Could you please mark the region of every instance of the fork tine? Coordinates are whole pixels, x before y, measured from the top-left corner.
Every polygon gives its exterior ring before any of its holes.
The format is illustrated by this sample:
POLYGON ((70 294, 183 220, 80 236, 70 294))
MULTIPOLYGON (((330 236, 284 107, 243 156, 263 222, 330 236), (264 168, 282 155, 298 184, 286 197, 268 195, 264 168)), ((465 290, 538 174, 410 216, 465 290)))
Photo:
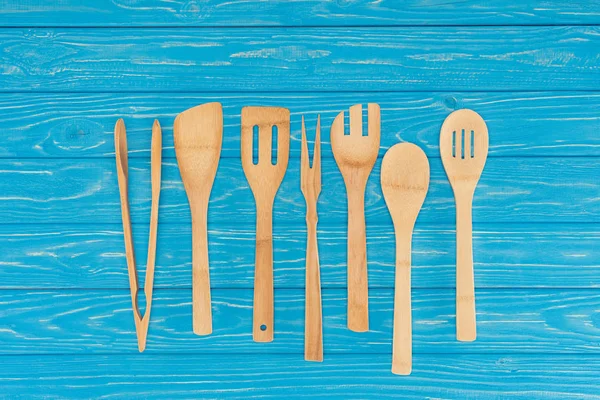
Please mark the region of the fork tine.
POLYGON ((321 189, 321 155, 320 132, 320 115, 318 115, 316 131, 313 158, 313 165, 312 167, 314 175, 315 181, 315 188, 317 193, 319 193, 321 189))
POLYGON ((368 103, 368 136, 379 137, 380 135, 380 125, 381 127, 380 118, 380 106, 376 103, 368 103))
POLYGON ((302 116, 302 125, 301 129, 302 133, 301 158, 301 174, 305 174, 309 166, 308 149, 306 134, 305 127, 305 123, 304 116, 302 116))
POLYGON ((362 118, 362 104, 357 104, 350 107, 349 111, 350 117, 350 136, 356 136, 360 137, 363 133, 362 118))

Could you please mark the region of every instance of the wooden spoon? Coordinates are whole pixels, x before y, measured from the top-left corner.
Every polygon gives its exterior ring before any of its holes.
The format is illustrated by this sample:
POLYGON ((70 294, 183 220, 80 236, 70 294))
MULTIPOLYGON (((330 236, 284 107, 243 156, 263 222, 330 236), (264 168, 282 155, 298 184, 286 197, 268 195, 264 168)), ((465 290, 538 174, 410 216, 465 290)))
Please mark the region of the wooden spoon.
POLYGON ((273 260, 272 233, 272 212, 275 196, 286 172, 289 158, 290 136, 290 113, 288 109, 275 107, 243 107, 241 118, 241 157, 243 169, 256 201, 256 247, 254 293, 253 338, 255 342, 269 342, 273 340, 274 325, 273 260), (258 160, 256 165, 253 161, 253 129, 256 125, 258 129, 258 160), (273 129, 276 125, 277 129, 277 155, 276 164, 272 162, 273 144, 272 146, 273 129))
POLYGON ((332 124, 330 134, 332 151, 345 183, 348 200, 348 244, 347 248, 348 298, 348 328, 353 331, 360 332, 368 331, 369 327, 368 302, 368 286, 366 240, 366 234, 364 197, 368 178, 377 159, 380 142, 380 106, 371 102, 368 106, 368 135, 363 137, 363 130, 362 105, 358 104, 350 107, 350 135, 344 135, 344 112, 339 113, 332 124))
POLYGON ((457 244, 456 301, 456 332, 458 341, 474 341, 476 337, 476 320, 473 263, 472 242, 472 204, 475 189, 484 167, 488 152, 488 144, 489 140, 487 127, 481 116, 472 110, 462 109, 454 112, 447 117, 442 126, 440 137, 440 152, 443 164, 453 190, 456 204, 457 244))
POLYGON ((201 105, 187 110, 181 113, 176 117, 174 125, 174 141, 177 159, 182 179, 189 201, 192 219, 192 254, 193 264, 192 268, 193 302, 193 332, 198 335, 207 335, 212 333, 212 321, 209 268, 207 233, 207 215, 209 200, 220 157, 222 143, 223 121, 222 108, 221 104, 216 102, 201 105))
POLYGON ((412 365, 412 333, 411 302, 411 245, 413 230, 418 215, 427 194, 430 176, 430 169, 426 154, 417 146, 408 142, 395 145, 387 151, 383 159, 381 169, 381 184, 384 197, 393 221, 396 239, 396 265, 394 311, 393 346, 392 373, 396 374, 407 375, 411 373, 412 365))

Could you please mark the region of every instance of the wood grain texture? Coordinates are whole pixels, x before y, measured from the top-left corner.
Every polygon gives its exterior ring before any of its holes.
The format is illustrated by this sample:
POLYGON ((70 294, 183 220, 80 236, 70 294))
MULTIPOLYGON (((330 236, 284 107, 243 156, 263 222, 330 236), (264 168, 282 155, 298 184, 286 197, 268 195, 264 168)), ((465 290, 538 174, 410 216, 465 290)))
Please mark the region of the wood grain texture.
MULTIPOLYGON (((414 289, 413 294, 413 354, 446 354, 589 353, 600 354, 600 291, 593 289, 562 290, 558 291, 532 289, 478 290, 478 341, 467 344, 456 341, 454 289, 414 289)), ((33 354, 138 353, 134 323, 131 317, 131 300, 127 290, 39 291, 10 290, 0 292, 0 314, 4 323, 0 332, 1 354, 33 354)), ((271 354, 292 353, 297 355, 299 363, 303 363, 304 345, 304 291, 300 289, 275 290, 275 315, 278 328, 273 342, 268 345, 255 343, 252 339, 252 289, 234 290, 217 289, 213 291, 213 336, 194 336, 192 329, 191 290, 154 290, 152 314, 145 353, 215 354, 224 353, 232 354, 253 353, 264 354, 266 363, 271 354)), ((391 360, 394 293, 392 289, 371 289, 370 294, 370 331, 361 333, 352 332, 346 328, 346 291, 342 289, 323 289, 323 337, 325 361, 331 353, 357 354, 389 354, 386 371, 390 366, 391 360)))
MULTIPOLYGON (((473 208, 473 224, 495 222, 600 222, 599 182, 597 178, 600 174, 600 158, 491 158, 487 163, 476 193, 473 208)), ((117 223, 121 220, 114 159, 91 159, 74 162, 70 160, 0 160, 0 219, 5 223, 117 223)), ((235 230, 242 224, 254 224, 256 211, 253 197, 243 173, 239 159, 223 159, 220 163, 212 193, 208 216, 209 226, 235 230)), ((284 226, 304 226, 305 203, 298 184, 300 157, 290 159, 288 170, 274 202, 274 235, 284 226)), ((448 223, 454 221, 454 198, 440 159, 431 159, 431 184, 419 220, 425 222, 448 223)), ((188 203, 175 161, 163 160, 163 179, 159 217, 162 223, 187 223, 190 219, 188 203)), ((322 168, 324 186, 320 199, 321 223, 328 225, 346 225, 347 213, 346 197, 338 194, 344 192, 344 183, 333 159, 323 159, 322 168)), ((150 204, 149 162, 142 160, 130 160, 130 197, 132 221, 142 223, 149 220, 150 204)), ((365 203, 367 224, 387 223, 390 218, 381 193, 379 171, 381 162, 377 162, 367 184, 365 203)))
MULTIPOLYGON (((473 234, 475 253, 475 280, 478 288, 600 288, 600 229, 600 224, 476 224, 473 234)), ((0 225, 0 246, 3 250, 0 272, 0 289, 29 288, 51 289, 56 288, 75 289, 128 288, 122 231, 120 225, 0 225)), ((455 233, 453 224, 418 223, 413 236, 412 283, 415 288, 453 288, 455 284, 455 233)), ((209 230, 212 286, 219 288, 253 288, 254 228, 246 226, 227 229, 214 227, 209 230), (236 248, 236 253, 231 255, 230 248, 236 248)), ((191 225, 162 224, 159 231, 155 288, 191 288, 191 225)), ((307 230, 302 226, 276 230, 274 237, 274 283, 276 288, 303 288, 307 230)), ((345 256, 346 248, 346 226, 318 226, 322 287, 344 288, 346 284, 345 256)), ((393 288, 395 255, 392 221, 384 225, 370 225, 367 229, 367 246, 376 256, 369 265, 369 287, 393 288)), ((134 225, 134 246, 141 255, 147 248, 147 225, 134 225)), ((141 277, 146 268, 141 258, 138 267, 141 277)))
POLYGON ((0 361, 5 367, 0 370, 0 380, 5 395, 13 399, 26 392, 29 398, 41 399, 52 398, 77 399, 90 397, 143 399, 231 398, 304 399, 308 397, 321 397, 324 393, 333 398, 370 398, 375 392, 378 398, 391 399, 422 399, 427 397, 443 399, 463 398, 476 399, 503 399, 535 400, 596 399, 600 382, 600 359, 596 356, 566 355, 416 355, 414 373, 409 377, 398 378, 388 371, 389 355, 335 355, 318 364, 299 361, 296 355, 250 355, 233 358, 227 355, 208 357, 204 355, 189 355, 177 358, 169 355, 140 355, 102 356, 85 355, 67 356, 3 356, 0 361), (565 375, 559 380, 555 378, 554 370, 560 370, 565 375))
POLYGON ((372 93, 272 94, 268 93, 236 94, 225 93, 212 95, 171 93, 167 102, 161 94, 22 94, 0 94, 0 119, 4 134, 0 140, 0 158, 63 157, 112 157, 114 152, 112 141, 112 127, 116 118, 126 118, 130 157, 150 157, 150 136, 148 132, 155 118, 160 119, 164 135, 164 157, 173 159, 173 121, 178 113, 195 105, 212 101, 222 101, 224 122, 222 157, 237 158, 240 152, 240 109, 247 104, 259 104, 267 106, 287 106, 291 112, 291 157, 300 157, 301 116, 305 116, 309 137, 313 137, 317 116, 321 114, 323 147, 322 154, 324 158, 332 158, 329 142, 329 128, 337 114, 357 102, 363 104, 374 102, 380 103, 382 130, 380 156, 389 148, 401 140, 415 143, 425 151, 428 157, 439 157, 439 136, 442 123, 449 113, 460 108, 470 108, 485 116, 491 134, 489 156, 600 156, 600 94, 592 92, 464 93, 385 93, 372 93), (506 118, 506 109, 510 109, 511 118, 506 118))
POLYGON ((331 397, 350 398, 369 398, 375 392, 379 398, 392 399, 453 398, 494 399, 506 398, 527 400, 538 399, 596 399, 599 382, 600 362, 597 356, 543 355, 419 355, 415 357, 415 370, 410 377, 400 378, 391 374, 387 369, 389 357, 385 355, 373 355, 333 356, 321 364, 297 362, 297 357, 286 355, 229 357, 221 356, 208 358, 204 355, 189 355, 183 358, 161 355, 144 354, 115 357, 105 356, 47 356, 25 357, 4 356, 0 360, 6 367, 0 371, 0 381, 7 396, 13 398, 24 392, 30 394, 31 398, 86 398, 92 396, 156 399, 211 398, 261 398, 278 399, 282 397, 293 399, 320 396, 325 392, 331 397), (558 381, 550 370, 562 370, 565 376, 558 381))
POLYGON ((309 137, 313 137, 317 116, 321 113, 322 125, 322 157, 332 158, 329 142, 330 127, 336 115, 356 103, 378 102, 381 108, 382 137, 379 155, 383 155, 388 148, 400 141, 408 141, 417 144, 431 157, 439 158, 439 132, 443 121, 451 111, 461 108, 474 109, 486 119, 491 135, 489 156, 600 156, 600 94, 593 92, 540 92, 418 93, 370 93, 274 94, 261 92, 252 94, 226 93, 212 95, 169 93, 169 100, 158 94, 48 94, 0 94, 0 121, 4 134, 0 147, 0 158, 58 157, 62 158, 113 157, 112 128, 116 119, 122 117, 127 121, 130 157, 150 157, 150 139, 149 130, 155 118, 159 118, 164 134, 164 158, 174 158, 172 122, 181 111, 199 104, 214 101, 223 101, 224 125, 222 157, 237 158, 241 149, 239 129, 241 108, 248 104, 289 107, 291 113, 291 158, 300 157, 301 115, 305 116, 309 137))
POLYGON ((301 0, 290 3, 284 0, 269 1, 251 0, 240 2, 221 2, 213 0, 114 0, 108 3, 91 3, 84 0, 63 0, 57 3, 48 2, 8 0, 3 2, 3 11, 0 15, 0 26, 117 26, 121 27, 144 26, 313 26, 390 26, 413 25, 500 25, 561 24, 600 24, 600 5, 595 1, 557 1, 531 0, 516 2, 501 0, 486 1, 482 4, 477 2, 453 0, 437 3, 420 0, 412 0, 399 2, 392 0, 374 1, 364 0, 331 0, 323 1, 301 0))
POLYGON ((0 29, 0 87, 3 92, 130 91, 154 91, 158 92, 193 91, 220 93, 224 91, 288 91, 303 92, 326 91, 373 91, 540 90, 600 90, 599 72, 596 67, 597 49, 600 45, 600 26, 570 27, 487 27, 376 28, 236 29, 185 30, 175 29, 0 29))

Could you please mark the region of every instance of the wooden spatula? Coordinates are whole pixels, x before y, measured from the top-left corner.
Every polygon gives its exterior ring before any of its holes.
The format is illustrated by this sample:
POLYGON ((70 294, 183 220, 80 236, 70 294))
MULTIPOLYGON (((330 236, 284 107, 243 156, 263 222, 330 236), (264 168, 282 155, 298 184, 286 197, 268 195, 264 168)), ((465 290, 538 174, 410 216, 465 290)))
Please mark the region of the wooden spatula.
POLYGON ((290 113, 288 109, 273 107, 243 107, 241 117, 241 157, 243 169, 256 201, 256 247, 254 293, 253 337, 255 342, 269 342, 273 340, 274 325, 273 276, 272 219, 272 212, 275 196, 283 179, 288 165, 290 141, 290 113), (256 165, 253 161, 253 129, 256 125, 258 129, 258 160, 256 165), (272 162, 273 156, 272 139, 274 126, 278 127, 276 162, 272 162))
POLYGON ((301 180, 301 190, 305 198, 306 207, 307 240, 306 263, 305 314, 305 360, 312 361, 323 361, 322 314, 320 272, 317 239, 317 223, 318 219, 317 208, 318 198, 321 191, 321 165, 320 132, 320 115, 317 121, 312 167, 309 161, 309 153, 305 129, 304 116, 302 120, 301 180))
POLYGON ((475 189, 484 167, 488 152, 488 144, 489 140, 487 127, 482 117, 474 111, 466 109, 462 109, 454 112, 447 117, 442 126, 440 137, 440 152, 443 164, 453 190, 456 204, 457 256, 456 289, 456 324, 457 340, 462 341, 472 341, 476 339, 476 323, 472 239, 472 204, 475 189))
POLYGON ((394 374, 409 375, 412 369, 412 329, 411 306, 411 243, 414 226, 428 190, 430 175, 429 163, 425 154, 418 146, 408 143, 403 143, 395 145, 387 151, 383 159, 381 169, 381 179, 382 191, 393 221, 396 239, 396 263, 395 286, 392 370, 394 374))
POLYGON ((362 105, 358 104, 350 107, 350 135, 344 135, 344 112, 339 113, 332 124, 330 134, 332 151, 345 183, 348 200, 348 245, 347 249, 348 291, 348 329, 358 332, 369 331, 368 302, 368 287, 366 241, 366 232, 364 208, 364 197, 368 178, 377 159, 380 142, 380 106, 372 102, 368 106, 368 135, 363 137, 362 110, 362 105))
POLYGON ((116 124, 114 131, 118 181, 120 196, 123 228, 130 288, 135 325, 138 342, 138 348, 141 353, 145 350, 151 311, 155 262, 158 220, 158 213, 161 184, 162 134, 158 120, 155 120, 152 130, 151 159, 151 180, 152 194, 151 213, 145 283, 144 292, 146 299, 146 309, 142 317, 138 304, 138 296, 139 288, 133 243, 129 208, 128 189, 128 155, 126 129, 123 120, 119 119, 116 124))
POLYGON ((207 214, 210 195, 219 162, 222 144, 223 120, 222 107, 220 103, 207 103, 187 110, 181 113, 176 117, 174 125, 174 140, 176 155, 182 179, 189 201, 192 219, 192 244, 193 332, 198 335, 207 335, 212 333, 212 320, 207 233, 207 214))

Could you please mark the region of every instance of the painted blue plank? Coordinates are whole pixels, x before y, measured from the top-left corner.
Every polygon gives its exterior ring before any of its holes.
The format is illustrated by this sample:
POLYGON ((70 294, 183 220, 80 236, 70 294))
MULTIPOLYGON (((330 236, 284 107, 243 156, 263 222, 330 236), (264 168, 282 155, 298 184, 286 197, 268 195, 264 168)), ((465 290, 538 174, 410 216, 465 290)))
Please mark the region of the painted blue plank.
POLYGON ((595 1, 575 1, 555 0, 551 2, 539 0, 512 2, 505 0, 490 0, 483 2, 450 0, 442 2, 431 2, 420 0, 395 1, 391 0, 374 1, 366 0, 328 0, 324 1, 298 0, 291 2, 283 0, 260 1, 256 0, 221 2, 214 0, 191 1, 183 0, 114 0, 110 2, 91 2, 84 0, 63 0, 59 2, 26 0, 9 0, 3 2, 0 17, 0 26, 231 26, 325 26, 362 25, 375 26, 398 25, 481 25, 577 24, 600 24, 600 5, 595 1))
MULTIPOLYGON (((548 288, 600 288, 600 226, 596 224, 501 224, 477 224, 474 234, 475 280, 477 288, 529 287, 548 288)), ((0 263, 0 288, 84 289, 107 288, 129 288, 122 231, 119 225, 0 225, 0 247, 3 251, 0 263)), ((412 283, 413 288, 453 288, 455 284, 455 226, 419 223, 413 236, 412 283)), ((229 230, 214 228, 209 231, 209 246, 211 282, 213 288, 253 288, 255 246, 253 224, 229 230)), ((191 229, 189 225, 162 224, 159 229, 157 257, 154 288, 191 288, 191 229)), ((277 231, 274 237, 274 280, 276 288, 303 288, 305 280, 306 229, 300 225, 277 231)), ((369 287, 392 288, 394 280, 395 244, 391 223, 367 227, 367 245, 369 253, 369 287)), ((346 228, 342 226, 319 227, 319 239, 322 287, 346 287, 346 228)), ((144 276, 147 246, 147 225, 135 225, 134 237, 140 280, 144 276)))
MULTIPOLYGON (((600 188, 600 158, 489 158, 475 196, 473 213, 476 230, 479 223, 500 222, 600 222, 598 195, 600 188)), ((0 220, 4 223, 121 223, 120 204, 116 179, 115 161, 111 159, 47 160, 0 161, 0 220)), ((242 224, 254 225, 255 219, 255 203, 238 159, 223 159, 220 163, 209 206, 209 225, 234 231, 242 224)), ((299 158, 291 158, 285 178, 274 203, 274 228, 276 234, 290 226, 303 227, 305 223, 305 202, 299 188, 299 158)), ((431 171, 431 182, 428 195, 419 217, 419 221, 452 224, 456 218, 453 195, 440 159, 430 159, 431 171)), ((322 226, 334 225, 346 226, 347 208, 343 180, 333 159, 325 159, 323 163, 323 188, 319 205, 319 216, 322 226)), ((188 203, 175 160, 163 161, 163 177, 161 198, 160 219, 161 223, 186 223, 190 221, 188 203)), ((149 164, 146 160, 130 160, 130 198, 132 218, 135 222, 147 224, 149 220, 150 201, 149 164)), ((379 163, 377 163, 366 188, 366 212, 367 224, 389 223, 390 217, 382 196, 379 181, 379 163)))
POLYGON ((145 354, 110 356, 59 356, 1 357, 0 380, 5 394, 10 398, 18 397, 75 399, 97 397, 136 399, 247 398, 274 399, 337 398, 422 399, 426 398, 453 399, 495 399, 542 400, 597 399, 600 382, 600 359, 596 356, 565 355, 418 355, 414 357, 412 375, 403 377, 390 374, 391 355, 369 355, 351 354, 326 357, 323 363, 305 362, 297 356, 280 355, 264 356, 229 356, 208 357, 204 355, 155 355, 145 354))
MULTIPOLYGON (((508 290, 476 290, 478 337, 474 343, 457 342, 455 335, 455 290, 443 289, 414 289, 412 295, 414 352, 418 354, 517 353, 598 353, 600 291, 592 289, 563 290, 555 291, 536 289, 508 290)), ((0 354, 35 354, 138 353, 129 290, 28 291, 0 290, 0 308, 4 329, 0 329, 0 354)), ((158 290, 154 292, 152 315, 146 351, 150 353, 215 354, 260 353, 266 358, 279 353, 292 353, 302 357, 304 336, 304 290, 283 289, 275 291, 275 339, 270 345, 252 342, 252 317, 253 291, 249 289, 212 289, 213 321, 213 335, 197 336, 192 333, 191 290, 158 290)), ((393 306, 393 291, 389 289, 373 289, 369 290, 370 332, 362 333, 350 332, 346 326, 346 289, 324 289, 323 294, 323 328, 325 353, 351 353, 391 354, 393 306)))
MULTIPOLYGON (((523 93, 459 93, 364 93, 278 94, 261 93, 251 94, 224 94, 212 95, 171 93, 167 102, 161 94, 0 94, 0 122, 5 137, 0 143, 0 158, 57 157, 114 157, 113 129, 116 119, 124 117, 127 128, 129 157, 150 157, 150 128, 155 118, 160 120, 163 131, 163 157, 174 157, 172 127, 175 116, 185 109, 205 102, 220 101, 224 107, 224 138, 222 157, 240 157, 240 111, 245 104, 255 104, 289 107, 291 111, 292 144, 291 156, 299 156, 301 116, 305 116, 309 137, 313 136, 318 113, 322 119, 322 140, 327 144, 331 124, 338 113, 356 103, 378 102, 381 106, 382 132, 380 156, 397 141, 410 141, 422 147, 429 157, 439 157, 438 141, 441 124, 449 113, 460 108, 470 108, 479 112, 487 121, 491 139, 489 156, 600 156, 600 94, 587 92, 523 93)), ((332 157, 329 145, 323 145, 323 157, 332 157)))
POLYGON ((595 62, 600 44, 600 26, 553 27, 465 27, 393 28, 221 29, 4 29, 0 30, 0 89, 9 92, 50 91, 54 92, 75 91, 155 91, 159 92, 192 91, 219 93, 226 91, 286 91, 303 92, 330 91, 392 91, 561 90, 600 90, 600 73, 595 62))

